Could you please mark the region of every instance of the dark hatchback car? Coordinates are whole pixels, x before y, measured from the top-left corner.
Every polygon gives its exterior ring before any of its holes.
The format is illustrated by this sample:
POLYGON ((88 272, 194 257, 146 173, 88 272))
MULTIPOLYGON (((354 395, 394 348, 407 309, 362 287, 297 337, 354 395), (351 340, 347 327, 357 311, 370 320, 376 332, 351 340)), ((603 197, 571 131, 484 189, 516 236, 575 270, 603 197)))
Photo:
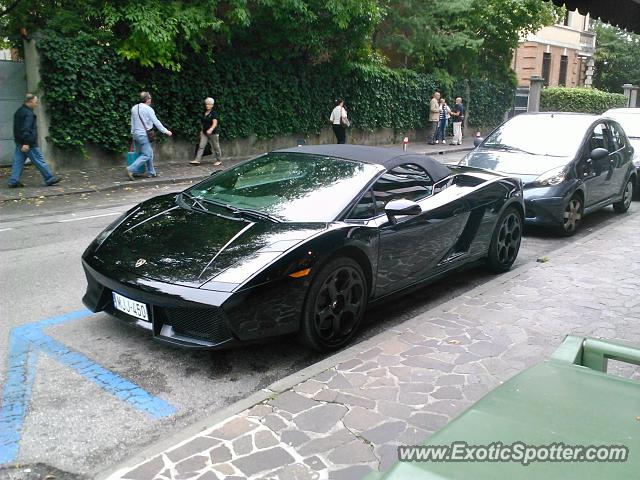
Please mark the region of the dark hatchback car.
POLYGON ((509 120, 496 129, 462 160, 460 164, 499 172, 520 178, 524 188, 526 223, 554 227, 561 235, 573 235, 577 230, 583 215, 612 204, 616 212, 625 213, 630 205, 637 174, 632 161, 634 150, 623 129, 613 120, 592 115, 569 113, 537 113, 519 115, 509 120))
POLYGON ((179 194, 160 195, 133 208, 101 233, 83 254, 82 260, 89 286, 82 301, 93 311, 104 311, 135 326, 149 330, 155 339, 187 347, 214 348, 297 332, 309 346, 326 350, 343 347, 356 332, 368 304, 437 277, 471 262, 486 260, 493 271, 507 271, 515 260, 520 246, 524 211, 520 181, 489 172, 445 166, 425 155, 405 154, 389 149, 340 145, 293 148, 266 154, 221 172, 179 194))

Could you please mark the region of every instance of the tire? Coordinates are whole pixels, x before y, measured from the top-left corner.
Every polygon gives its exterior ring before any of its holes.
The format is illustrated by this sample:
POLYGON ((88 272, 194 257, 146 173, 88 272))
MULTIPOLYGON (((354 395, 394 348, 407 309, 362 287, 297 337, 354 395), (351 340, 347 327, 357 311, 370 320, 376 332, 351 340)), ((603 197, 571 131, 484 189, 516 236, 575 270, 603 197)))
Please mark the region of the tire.
POLYGON ((358 262, 348 257, 338 257, 331 260, 323 266, 312 281, 303 310, 301 322, 301 339, 304 344, 318 351, 330 351, 338 349, 349 343, 359 328, 366 309, 368 297, 368 286, 366 277, 358 262))
POLYGON ((561 236, 569 237, 573 235, 577 232, 583 216, 584 206, 582 199, 579 195, 573 195, 565 207, 563 214, 563 222, 558 227, 556 231, 561 236))
POLYGON ((613 203, 613 208, 616 213, 625 213, 630 207, 634 192, 634 185, 633 178, 628 179, 628 180, 623 193, 623 197, 621 201, 613 203))
POLYGON ((495 273, 502 273, 508 271, 516 260, 519 250, 521 242, 523 229, 523 219, 519 210, 513 206, 506 209, 502 214, 497 222, 491 239, 488 257, 488 268, 495 273))

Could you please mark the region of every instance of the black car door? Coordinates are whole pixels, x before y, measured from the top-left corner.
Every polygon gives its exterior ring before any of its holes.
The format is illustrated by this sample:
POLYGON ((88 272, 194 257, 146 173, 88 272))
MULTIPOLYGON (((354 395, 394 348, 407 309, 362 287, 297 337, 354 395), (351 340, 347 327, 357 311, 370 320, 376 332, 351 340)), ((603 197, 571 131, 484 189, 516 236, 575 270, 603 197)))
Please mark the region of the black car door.
POLYGON ((379 247, 376 289, 376 297, 407 286, 429 276, 439 261, 454 245, 464 226, 468 212, 465 199, 456 199, 441 205, 432 201, 433 182, 429 175, 418 165, 402 165, 381 176, 373 187, 379 232, 379 247), (384 213, 384 207, 390 200, 406 199, 418 202, 424 210, 421 215, 397 217, 397 223, 391 223, 384 213))
POLYGON ((629 170, 629 163, 632 155, 629 151, 626 137, 620 126, 610 121, 609 126, 611 137, 611 145, 612 152, 610 156, 613 168, 613 176, 611 184, 612 189, 608 192, 610 196, 615 198, 621 193, 627 179, 627 175, 629 170))

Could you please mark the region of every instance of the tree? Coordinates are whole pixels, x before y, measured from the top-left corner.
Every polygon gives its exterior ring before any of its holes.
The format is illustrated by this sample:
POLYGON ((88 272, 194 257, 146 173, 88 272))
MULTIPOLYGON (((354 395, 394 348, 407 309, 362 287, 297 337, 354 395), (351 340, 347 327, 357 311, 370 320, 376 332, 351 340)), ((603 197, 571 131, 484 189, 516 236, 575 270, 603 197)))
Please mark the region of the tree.
POLYGON ((630 33, 615 27, 596 21, 594 28, 596 35, 596 52, 594 57, 595 63, 594 86, 599 89, 614 93, 620 93, 624 83, 640 84, 640 35, 630 33))

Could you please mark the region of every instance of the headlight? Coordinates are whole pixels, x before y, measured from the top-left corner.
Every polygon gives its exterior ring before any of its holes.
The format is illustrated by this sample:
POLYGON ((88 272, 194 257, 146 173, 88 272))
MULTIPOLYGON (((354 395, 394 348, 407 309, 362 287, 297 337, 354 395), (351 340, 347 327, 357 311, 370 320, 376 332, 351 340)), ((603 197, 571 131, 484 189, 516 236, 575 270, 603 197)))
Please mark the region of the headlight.
POLYGON ((459 161, 458 165, 461 166, 468 166, 468 161, 466 155, 464 158, 459 161))
POLYGON ((94 240, 87 249, 85 253, 91 251, 95 252, 122 222, 131 214, 139 208, 138 205, 124 213, 118 217, 103 230, 94 240))
POLYGON ((537 177, 533 183, 537 186, 548 186, 557 185, 561 183, 565 180, 568 169, 566 166, 560 166, 562 167, 555 168, 544 173, 537 177))

